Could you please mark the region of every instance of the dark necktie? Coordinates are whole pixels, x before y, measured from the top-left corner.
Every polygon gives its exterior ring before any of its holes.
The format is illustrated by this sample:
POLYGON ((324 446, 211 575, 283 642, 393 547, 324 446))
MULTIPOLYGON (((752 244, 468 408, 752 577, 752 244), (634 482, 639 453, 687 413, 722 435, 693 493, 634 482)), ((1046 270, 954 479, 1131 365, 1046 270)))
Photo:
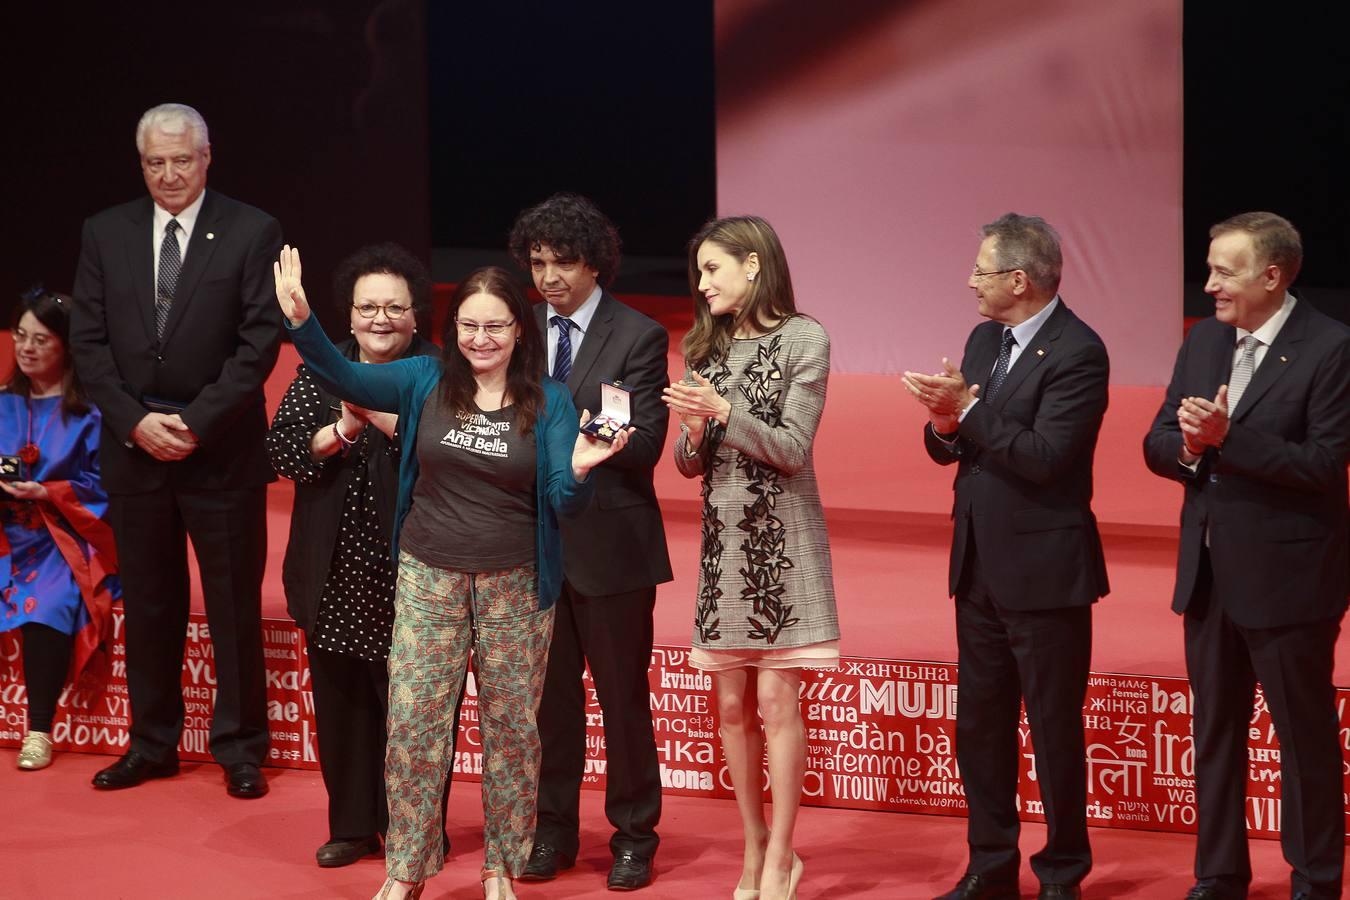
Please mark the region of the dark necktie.
POLYGON ((170 309, 172 305, 181 268, 181 254, 176 232, 181 227, 175 218, 167 223, 160 251, 159 267, 157 277, 155 307, 155 320, 158 337, 162 338, 170 309))
POLYGON ((1012 349, 1017 343, 1011 328, 1005 328, 998 358, 988 384, 983 394, 983 398, 988 401, 992 401, 1005 381, 1008 374, 1012 349))
POLYGON ((570 332, 577 324, 565 317, 556 315, 551 318, 551 322, 558 330, 558 336, 552 377, 559 382, 566 383, 572 368, 572 348, 570 332))

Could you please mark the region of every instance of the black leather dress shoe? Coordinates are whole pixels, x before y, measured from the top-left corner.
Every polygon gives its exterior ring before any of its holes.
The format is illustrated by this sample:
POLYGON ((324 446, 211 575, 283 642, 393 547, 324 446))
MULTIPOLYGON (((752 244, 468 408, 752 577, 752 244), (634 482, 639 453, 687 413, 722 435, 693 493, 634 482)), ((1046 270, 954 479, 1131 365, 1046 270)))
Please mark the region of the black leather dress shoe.
POLYGON ((575 861, 573 857, 545 843, 535 843, 526 865, 517 880, 539 882, 553 880, 560 871, 574 867, 575 861))
POLYGON ((1005 879, 996 879, 982 875, 966 875, 960 879, 952 891, 939 896, 936 900, 1020 900, 1016 883, 1005 879))
POLYGON ((1064 897, 1068 900, 1081 900, 1081 889, 1076 885, 1069 885, 1050 883, 1042 883, 1038 893, 1038 900, 1059 900, 1064 897))
POLYGON ((367 856, 381 853, 381 843, 378 836, 372 835, 364 838, 331 840, 316 850, 316 859, 319 867, 332 868, 347 866, 367 856))
POLYGON ((175 776, 179 770, 179 764, 176 758, 164 763, 156 763, 133 749, 121 757, 116 763, 101 770, 92 778, 92 783, 95 788, 106 790, 115 790, 136 786, 147 780, 175 776))
POLYGON ((236 763, 225 768, 225 777, 227 793, 231 796, 248 799, 260 798, 268 792, 269 788, 266 780, 258 766, 251 763, 236 763))
POLYGON ((608 876, 607 889, 615 891, 628 891, 640 889, 650 884, 652 880, 652 858, 640 856, 629 849, 616 856, 608 876))
POLYGON ((1239 887, 1226 883, 1223 879, 1210 878, 1197 881, 1185 896, 1185 900, 1244 900, 1247 896, 1247 888, 1245 884, 1239 887))

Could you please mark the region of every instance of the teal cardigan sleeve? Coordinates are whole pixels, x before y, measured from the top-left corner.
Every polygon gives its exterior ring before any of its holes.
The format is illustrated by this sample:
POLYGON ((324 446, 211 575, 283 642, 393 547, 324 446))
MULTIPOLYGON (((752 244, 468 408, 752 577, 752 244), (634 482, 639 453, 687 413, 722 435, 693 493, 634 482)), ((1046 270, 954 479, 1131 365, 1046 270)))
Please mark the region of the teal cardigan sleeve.
POLYGON ((428 366, 439 367, 437 357, 417 356, 378 365, 363 364, 345 359, 332 343, 315 317, 311 316, 297 328, 287 324, 296 348, 312 374, 323 386, 338 397, 366 408, 385 412, 400 413, 402 401, 425 376, 428 366))
POLYGON ((588 476, 585 481, 577 482, 572 471, 572 454, 579 428, 579 417, 569 394, 563 386, 550 380, 545 382, 545 410, 541 418, 538 438, 544 445, 547 468, 545 490, 550 506, 560 515, 573 515, 586 509, 594 490, 593 480, 588 476))

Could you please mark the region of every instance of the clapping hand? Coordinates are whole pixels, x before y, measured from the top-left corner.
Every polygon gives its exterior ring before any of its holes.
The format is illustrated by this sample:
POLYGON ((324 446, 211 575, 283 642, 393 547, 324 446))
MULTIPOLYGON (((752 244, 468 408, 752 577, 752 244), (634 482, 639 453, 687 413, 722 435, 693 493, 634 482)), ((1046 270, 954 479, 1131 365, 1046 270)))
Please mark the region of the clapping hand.
POLYGON ((1189 397, 1183 398, 1177 412, 1178 424, 1182 432, 1186 451, 1194 456, 1202 456, 1206 448, 1220 446, 1226 438, 1229 426, 1228 389, 1226 384, 1219 387, 1215 397, 1212 401, 1199 397, 1189 397))
POLYGON ((938 433, 950 433, 955 431, 961 412, 976 399, 980 390, 980 385, 967 385, 964 376, 956 365, 944 356, 942 360, 943 372, 932 375, 908 371, 903 373, 903 384, 916 400, 928 409, 930 420, 938 433))
MULTIPOLYGON (((588 476, 591 469, 607 460, 622 450, 636 429, 630 427, 618 431, 609 443, 589 435, 579 432, 574 447, 572 458, 573 476, 579 481, 583 480, 588 476)), ((584 426, 590 418, 589 410, 582 410, 579 424, 584 426)))
POLYGON ((279 259, 274 264, 274 276, 276 295, 284 315, 296 327, 304 323, 310 316, 310 309, 301 279, 301 263, 298 249, 286 244, 282 249, 279 259))
POLYGON ((731 403, 720 395, 710 381, 699 372, 693 370, 689 376, 694 380, 693 384, 682 381, 673 383, 663 390, 663 400, 690 430, 702 434, 708 419, 716 419, 725 425, 731 409, 731 403))

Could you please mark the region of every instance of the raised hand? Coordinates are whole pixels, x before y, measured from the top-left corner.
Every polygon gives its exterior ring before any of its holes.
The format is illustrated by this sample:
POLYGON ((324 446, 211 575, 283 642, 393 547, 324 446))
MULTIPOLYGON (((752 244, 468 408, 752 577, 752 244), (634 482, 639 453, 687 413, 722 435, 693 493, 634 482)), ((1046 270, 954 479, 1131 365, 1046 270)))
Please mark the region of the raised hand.
MULTIPOLYGON (((592 468, 602 463, 622 450, 636 429, 631 427, 618 432, 610 444, 589 435, 579 432, 574 447, 572 458, 572 466, 574 477, 579 481, 584 480, 592 468)), ((590 418, 589 410, 582 410, 579 425, 583 426, 590 418)))
POLYGON ((278 261, 274 263, 274 278, 277 299, 284 314, 293 326, 300 326, 310 317, 310 309, 301 280, 301 262, 298 249, 287 244, 282 249, 278 261))

